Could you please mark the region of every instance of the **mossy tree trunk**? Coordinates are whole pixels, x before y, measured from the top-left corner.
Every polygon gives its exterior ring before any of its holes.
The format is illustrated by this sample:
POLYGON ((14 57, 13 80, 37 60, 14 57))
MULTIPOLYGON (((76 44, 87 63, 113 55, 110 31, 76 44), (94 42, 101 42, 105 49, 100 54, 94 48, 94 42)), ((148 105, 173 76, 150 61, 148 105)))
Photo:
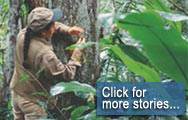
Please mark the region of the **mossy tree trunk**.
POLYGON ((9 86, 12 76, 14 69, 14 50, 16 42, 16 38, 18 31, 22 28, 21 19, 20 6, 21 8, 21 0, 9 0, 10 9, 9 10, 8 24, 6 25, 8 26, 7 33, 6 44, 7 46, 5 54, 5 64, 3 74, 3 88, 1 90, 1 94, 0 98, 2 103, 2 99, 6 104, 10 98, 10 93, 9 86))

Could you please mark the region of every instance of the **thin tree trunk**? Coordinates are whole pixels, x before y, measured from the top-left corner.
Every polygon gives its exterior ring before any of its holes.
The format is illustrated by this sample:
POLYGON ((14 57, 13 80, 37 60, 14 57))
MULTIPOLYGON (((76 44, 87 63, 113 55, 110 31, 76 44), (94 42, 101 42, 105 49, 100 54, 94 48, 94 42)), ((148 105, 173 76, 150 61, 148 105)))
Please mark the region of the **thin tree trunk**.
POLYGON ((20 5, 20 0, 9 0, 10 7, 9 12, 8 23, 7 38, 7 42, 6 44, 7 46, 5 54, 5 64, 3 74, 3 88, 1 90, 1 99, 2 99, 7 103, 10 97, 9 85, 11 80, 14 69, 14 50, 16 42, 16 37, 18 32, 21 28, 20 9, 21 3, 20 5))

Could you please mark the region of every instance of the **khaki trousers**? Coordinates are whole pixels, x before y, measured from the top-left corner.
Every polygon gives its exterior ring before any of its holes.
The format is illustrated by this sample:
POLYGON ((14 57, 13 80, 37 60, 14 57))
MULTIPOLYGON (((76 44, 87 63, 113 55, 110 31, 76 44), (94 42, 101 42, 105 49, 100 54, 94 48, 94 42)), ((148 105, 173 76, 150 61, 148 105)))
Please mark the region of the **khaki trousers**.
POLYGON ((13 110, 14 120, 34 120, 42 118, 47 118, 47 115, 44 109, 39 105, 33 102, 29 101, 25 99, 21 96, 17 94, 13 91, 12 92, 12 102, 13 110))

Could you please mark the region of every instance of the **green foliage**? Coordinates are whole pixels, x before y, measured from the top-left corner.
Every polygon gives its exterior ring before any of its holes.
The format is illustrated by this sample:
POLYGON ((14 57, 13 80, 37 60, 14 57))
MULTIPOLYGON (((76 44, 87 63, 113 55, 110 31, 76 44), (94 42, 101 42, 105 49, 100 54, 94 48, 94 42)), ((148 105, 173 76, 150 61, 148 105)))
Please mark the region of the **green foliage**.
POLYGON ((8 19, 9 3, 9 1, 7 0, 0 0, 0 89, 2 86, 2 82, 1 84, 2 80, 1 82, 3 74, 4 61, 3 63, 5 55, 6 44, 6 40, 5 42, 6 38, 7 27, 6 23, 8 19))
POLYGON ((89 109, 89 107, 87 106, 80 106, 76 108, 72 111, 71 115, 71 119, 73 120, 77 120, 85 111, 89 109))
POLYGON ((120 44, 119 45, 119 46, 125 54, 129 56, 133 59, 138 62, 140 62, 144 64, 149 65, 150 64, 148 59, 135 47, 134 46, 126 45, 122 43, 120 44))
POLYGON ((8 101, 8 104, 6 106, 2 106, 0 107, 0 111, 1 115, 0 116, 0 120, 14 120, 13 119, 12 106, 11 101, 8 101), (4 116, 4 117, 3 118, 3 116, 4 116), (5 118, 6 118, 7 119, 5 119, 5 118))
MULTIPOLYGON (((6 38, 7 27, 6 23, 8 19, 9 5, 9 1, 7 0, 0 0, 0 29, 1 27, 0 31, 0 42, 1 42, 3 42, 1 40, 5 40, 6 38)), ((0 47, 1 50, 2 48, 2 46, 1 46, 0 47)), ((1 43, 1 45, 2 45, 3 44, 1 43)))
MULTIPOLYGON (((99 20, 104 28, 104 30, 108 30, 106 33, 105 38, 101 39, 101 44, 106 44, 103 49, 103 51, 106 51, 108 57, 104 57, 102 64, 108 64, 102 66, 104 71, 106 71, 98 81, 108 82, 117 81, 122 81, 115 76, 110 76, 114 70, 107 69, 114 67, 116 72, 118 68, 122 67, 124 66, 112 64, 120 58, 124 65, 133 72, 136 74, 131 65, 127 63, 131 60, 135 62, 144 64, 155 72, 160 80, 168 79, 172 79, 179 82, 185 82, 185 84, 188 84, 188 51, 187 34, 182 34, 182 31, 186 31, 187 27, 187 23, 188 16, 183 15, 175 13, 174 7, 178 9, 182 7, 175 5, 181 5, 175 0, 172 1, 173 4, 169 3, 168 0, 141 0, 140 4, 137 0, 130 1, 128 0, 120 0, 118 1, 114 0, 111 8, 117 4, 115 3, 119 3, 121 7, 120 8, 116 7, 114 9, 104 10, 108 7, 104 7, 99 17, 99 20), (132 41, 136 40, 141 47, 137 46, 127 43, 127 39, 132 42, 132 41), (138 9, 133 13, 133 8, 131 8, 134 4, 135 1, 137 1, 136 6, 138 9), (116 22, 118 27, 114 29, 114 22, 114 17, 118 17, 116 22), (145 7, 147 12, 143 12, 138 5, 145 7), (108 35, 110 30, 110 36, 115 36, 115 41, 108 35), (115 33, 116 29, 119 29, 120 33, 115 33), (120 15, 116 13, 127 13, 120 15), (130 35, 133 40, 128 37, 130 35), (145 58, 147 62, 143 62, 145 58), (124 33, 129 33, 128 35, 124 33), (183 22, 186 21, 186 24, 183 22), (116 39, 120 39, 119 41, 116 39)), ((152 115, 149 119, 173 119, 177 120, 182 118, 172 116, 157 116, 152 118, 152 115)), ((135 117, 133 116, 129 119, 148 119, 143 117, 135 117)), ((104 3, 102 7, 107 5, 109 1, 104 3)), ((165 93, 162 89, 158 91, 165 93)), ((136 64, 135 68, 139 66, 140 65, 136 64)), ((186 14, 182 9, 181 12, 186 14)), ((131 74, 128 72, 127 77, 131 74)), ((186 119, 184 117, 181 119, 186 119)), ((119 75, 124 73, 120 73, 119 75)))
MULTIPOLYGON (((149 0, 143 0, 145 5, 146 6, 148 10, 157 10, 165 12, 173 13, 173 11, 164 4, 166 4, 164 0, 151 0, 153 1, 149 0)), ((177 28, 178 31, 181 32, 181 23, 179 22, 175 22, 177 23, 169 21, 167 22, 177 28)))
POLYGON ((42 71, 44 71, 45 68, 42 68, 38 70, 35 74, 38 78, 39 76, 42 71))
POLYGON ((147 82, 160 82, 160 78, 157 73, 156 71, 149 67, 139 62, 137 62, 125 54, 124 53, 118 46, 108 45, 107 46, 111 48, 116 55, 121 59, 126 66, 128 66, 129 69, 135 73, 142 76, 143 77, 144 77, 147 82))
POLYGON ((93 45, 97 43, 94 42, 89 42, 85 43, 79 44, 74 44, 70 46, 66 47, 66 50, 74 50, 76 48, 83 49, 93 45))
POLYGON ((158 14, 153 12, 143 12, 145 13, 137 14, 138 13, 128 15, 125 19, 119 19, 118 18, 117 23, 120 28, 126 29, 135 40, 139 40, 142 44, 145 51, 151 61, 155 67, 162 71, 175 80, 180 82, 184 82, 188 85, 188 74, 187 54, 188 44, 182 38, 179 32, 172 26, 165 26, 164 22, 158 14))
POLYGON ((22 21, 23 25, 22 23, 23 27, 26 26, 27 22, 27 17, 29 13, 29 9, 28 6, 24 4, 25 0, 21 0, 21 15, 22 21))
POLYGON ((73 92, 81 92, 94 93, 92 94, 96 95, 96 89, 89 85, 88 84, 80 83, 76 81, 71 81, 73 82, 61 82, 57 84, 52 88, 50 92, 52 96, 54 96, 62 93, 73 92))
POLYGON ((29 75, 20 75, 21 80, 20 78, 19 82, 27 82, 30 77, 29 75))
POLYGON ((54 96, 60 94, 70 92, 75 92, 76 95, 81 97, 85 99, 87 98, 88 100, 88 105, 86 106, 80 106, 75 108, 71 113, 71 118, 72 120, 76 120, 86 111, 90 109, 94 109, 95 108, 94 101, 94 94, 96 97, 96 89, 89 85, 88 84, 80 83, 76 81, 71 81, 73 82, 62 82, 57 84, 52 88, 50 92, 52 96, 54 96), (89 92, 89 96, 88 94, 89 92))
POLYGON ((165 5, 165 1, 163 0, 141 0, 143 1, 146 8, 152 10, 158 10, 160 11, 173 12, 169 9, 171 8, 169 8, 165 5))
POLYGON ((45 96, 46 98, 47 94, 43 92, 35 92, 31 94, 34 95, 38 95, 45 96))

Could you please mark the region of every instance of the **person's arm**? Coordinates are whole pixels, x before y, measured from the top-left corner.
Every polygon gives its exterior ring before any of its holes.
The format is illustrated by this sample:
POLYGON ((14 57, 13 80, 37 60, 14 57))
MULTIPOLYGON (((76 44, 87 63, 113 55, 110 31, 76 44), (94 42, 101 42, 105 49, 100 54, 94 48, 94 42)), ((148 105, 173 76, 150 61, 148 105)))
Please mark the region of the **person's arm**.
POLYGON ((80 34, 84 32, 84 30, 82 28, 74 26, 72 27, 67 26, 59 22, 55 22, 56 31, 54 32, 59 33, 67 33, 65 34, 80 36, 80 34))
POLYGON ((71 27, 70 27, 59 22, 55 22, 56 31, 54 32, 59 33, 64 33, 68 34, 68 32, 71 27))
POLYGON ((62 76, 64 80, 69 81, 73 79, 76 73, 76 69, 77 65, 79 68, 81 65, 81 60, 80 62, 82 54, 82 53, 79 49, 75 49, 72 56, 71 55, 71 59, 69 60, 67 64, 62 64, 62 62, 58 59, 53 51, 49 51, 48 53, 44 54, 44 56, 42 58, 42 62, 40 66, 40 68, 44 68, 45 77, 46 76, 51 76, 53 77, 58 76, 62 76))

